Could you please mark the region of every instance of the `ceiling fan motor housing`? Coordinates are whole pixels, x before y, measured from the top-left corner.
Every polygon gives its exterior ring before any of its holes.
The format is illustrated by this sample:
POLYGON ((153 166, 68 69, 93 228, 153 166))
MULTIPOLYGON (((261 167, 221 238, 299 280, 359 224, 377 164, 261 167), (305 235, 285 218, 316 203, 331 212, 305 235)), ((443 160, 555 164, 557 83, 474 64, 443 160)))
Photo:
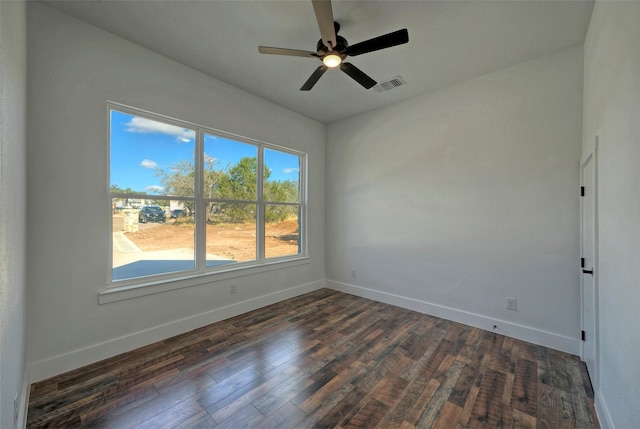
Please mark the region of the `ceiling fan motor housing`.
MULTIPOLYGON (((336 39, 337 45, 333 48, 333 52, 339 53, 343 58, 346 57, 345 52, 348 46, 348 43, 346 39, 336 34, 336 39)), ((321 57, 332 51, 324 44, 322 39, 320 39, 317 44, 317 48, 316 52, 321 57)))

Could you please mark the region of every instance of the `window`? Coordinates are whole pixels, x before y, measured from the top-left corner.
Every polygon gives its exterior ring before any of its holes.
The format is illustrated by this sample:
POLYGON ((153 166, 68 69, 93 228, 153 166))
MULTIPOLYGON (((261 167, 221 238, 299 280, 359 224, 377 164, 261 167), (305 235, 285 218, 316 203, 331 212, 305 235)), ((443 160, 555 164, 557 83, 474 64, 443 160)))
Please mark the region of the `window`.
POLYGON ((257 266, 270 263, 305 257, 303 177, 306 155, 296 151, 237 137, 196 125, 141 112, 121 106, 109 105, 110 121, 110 205, 112 216, 112 250, 111 283, 119 285, 141 283, 257 266))

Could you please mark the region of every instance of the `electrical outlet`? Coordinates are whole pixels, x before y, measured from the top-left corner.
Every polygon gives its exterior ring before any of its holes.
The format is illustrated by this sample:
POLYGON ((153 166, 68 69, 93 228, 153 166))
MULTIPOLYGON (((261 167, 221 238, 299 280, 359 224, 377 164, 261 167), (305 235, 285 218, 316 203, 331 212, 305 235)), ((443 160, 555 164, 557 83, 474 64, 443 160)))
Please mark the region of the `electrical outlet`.
POLYGON ((16 425, 18 420, 19 408, 18 397, 18 393, 15 393, 14 402, 14 425, 16 425))
POLYGON ((237 292, 237 285, 233 284, 231 285, 230 286, 230 294, 236 294, 237 292))
POLYGON ((355 279, 357 276, 356 270, 352 270, 351 273, 351 277, 355 279))
POLYGON ((516 311, 517 309, 517 299, 513 298, 507 298, 506 301, 506 309, 509 310, 516 311))

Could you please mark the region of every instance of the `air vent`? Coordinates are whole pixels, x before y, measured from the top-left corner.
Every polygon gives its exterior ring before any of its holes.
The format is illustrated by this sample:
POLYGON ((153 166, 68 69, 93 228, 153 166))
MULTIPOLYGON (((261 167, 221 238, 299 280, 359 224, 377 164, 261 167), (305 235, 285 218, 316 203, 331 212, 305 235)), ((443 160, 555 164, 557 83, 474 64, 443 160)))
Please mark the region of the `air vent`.
POLYGON ((406 83, 401 76, 396 76, 374 86, 374 92, 383 92, 388 91, 401 86, 406 85, 406 83))

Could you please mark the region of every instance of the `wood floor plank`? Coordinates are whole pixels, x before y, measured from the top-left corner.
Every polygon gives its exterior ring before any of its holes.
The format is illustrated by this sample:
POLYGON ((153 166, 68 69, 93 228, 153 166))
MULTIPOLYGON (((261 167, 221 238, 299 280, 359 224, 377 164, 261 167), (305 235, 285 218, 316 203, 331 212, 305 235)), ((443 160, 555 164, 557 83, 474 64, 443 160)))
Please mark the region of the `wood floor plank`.
POLYGON ((121 392, 115 392, 110 396, 105 396, 105 406, 103 410, 98 410, 95 414, 87 416, 81 420, 87 423, 96 421, 103 422, 109 419, 113 419, 158 397, 159 397, 158 391, 152 387, 148 387, 147 389, 125 390, 121 392))
POLYGON ((515 376, 513 384, 512 405, 513 408, 531 416, 535 416, 537 411, 537 402, 538 398, 537 393, 537 363, 524 359, 518 359, 515 369, 515 376))
POLYGON ((328 372, 326 377, 313 384, 321 387, 308 397, 302 402, 297 403, 295 399, 293 402, 303 411, 307 414, 311 414, 315 410, 335 391, 343 386, 351 383, 361 370, 361 368, 353 366, 342 371, 342 372, 331 377, 331 372, 328 372), (324 379, 330 379, 325 382, 324 379))
POLYGON ((284 405, 277 409, 261 422, 254 427, 264 429, 281 429, 296 428, 297 426, 306 416, 304 412, 290 402, 286 402, 284 405))
POLYGON ((322 420, 326 416, 332 412, 344 399, 350 392, 354 390, 354 386, 350 384, 340 386, 339 390, 332 392, 331 396, 327 397, 323 403, 312 414, 307 416, 297 427, 301 429, 310 428, 315 428, 319 427, 318 422, 322 420))
POLYGON ((462 412, 462 408, 452 402, 447 401, 442 408, 433 426, 428 426, 434 429, 448 429, 455 428, 459 420, 460 416, 462 412))
POLYGON ((349 421, 345 427, 347 429, 376 427, 378 423, 384 416, 390 407, 374 398, 370 398, 360 410, 349 421))
POLYGON ((577 359, 566 358, 566 364, 567 372, 570 384, 570 390, 575 419, 577 427, 590 427, 594 426, 590 411, 586 392, 584 390, 583 384, 581 380, 580 364, 577 359))
POLYGON ((390 372, 388 372, 373 389, 371 393, 371 397, 388 408, 390 408, 395 405, 398 401, 402 392, 403 392, 407 385, 408 381, 390 372))
POLYGON ((469 427, 469 423, 474 406, 480 389, 479 386, 474 385, 470 387, 469 392, 467 396, 467 400, 464 405, 456 428, 465 428, 469 427))
POLYGON ((206 411, 201 411, 200 413, 196 414, 188 419, 177 425, 172 429, 210 429, 215 428, 216 424, 211 417, 206 411))
POLYGON ((318 422, 317 421, 316 427, 323 428, 333 428, 342 427, 361 409, 363 400, 367 397, 367 393, 356 387, 347 393, 336 406, 326 412, 318 422))
POLYGON ((403 422, 416 425, 424 411, 428 406, 440 387, 440 383, 434 379, 430 379, 428 384, 415 401, 406 411, 403 417, 403 422))
POLYGON ((505 375, 505 384, 503 393, 502 398, 502 403, 506 406, 513 408, 513 401, 512 403, 513 395, 513 387, 515 380, 515 374, 507 373, 505 375))
POLYGON ((483 334, 478 344, 478 357, 482 356, 480 362, 473 361, 474 366, 477 362, 478 366, 475 371, 473 384, 469 389, 457 427, 468 427, 470 423, 471 415, 475 405, 480 389, 481 384, 487 368, 492 358, 492 354, 485 354, 485 347, 484 336, 483 334))
POLYGON ((155 384, 155 386, 159 394, 175 394, 186 398, 196 395, 206 388, 216 384, 215 380, 206 372, 194 372, 182 377, 176 377, 170 380, 163 380, 155 384))
POLYGON ((137 429, 154 429, 158 427, 165 426, 174 427, 188 420, 192 417, 200 414, 204 411, 197 402, 188 400, 188 399, 171 407, 163 412, 158 414, 152 418, 137 426, 137 429))
POLYGON ((264 375, 274 370, 272 367, 257 365, 248 368, 226 379, 219 383, 215 383, 198 394, 197 401, 202 407, 208 410, 213 410, 215 406, 220 406, 233 399, 233 395, 249 390, 259 382, 264 375))
POLYGON ((270 390, 263 395, 252 402, 254 406, 266 416, 271 414, 288 403, 301 392, 315 382, 304 373, 299 372, 284 380, 281 384, 270 390))
MULTIPOLYGON (((325 364, 324 367, 309 376, 314 382, 298 393, 291 401, 298 406, 305 403, 309 400, 328 383, 332 381, 337 375, 334 371, 325 364)), ((307 373, 303 371, 303 373, 307 373)))
POLYGON ((477 367, 473 367, 469 365, 465 364, 447 400, 462 408, 465 404, 471 387, 474 383, 477 375, 477 367))
POLYGON ((425 369, 425 364, 432 359, 441 346, 441 342, 446 332, 435 328, 434 330, 426 335, 430 338, 430 342, 429 347, 425 350, 424 354, 417 359, 413 359, 414 363, 412 364, 399 374, 407 380, 412 380, 419 376, 417 375, 425 369))
POLYGON ((542 384, 538 388, 538 396, 537 427, 544 429, 549 429, 569 427, 576 427, 572 409, 572 401, 570 393, 548 385, 542 384))
POLYGON ((149 345, 31 385, 27 428, 90 428, 272 428, 450 428, 487 427, 556 428, 563 427, 600 428, 595 414, 593 392, 585 365, 575 356, 443 319, 327 289, 321 289, 149 345))
POLYGON ((514 408, 513 413, 513 427, 520 429, 535 429, 537 426, 537 422, 535 417, 524 413, 514 408))
POLYGON ((133 427, 143 424, 147 421, 152 419, 184 401, 184 398, 178 395, 158 395, 134 407, 128 407, 126 412, 122 413, 110 413, 102 417, 103 418, 92 427, 126 428, 133 427))
MULTIPOLYGON (((250 403, 237 409, 237 412, 230 414, 226 420, 216 426, 217 429, 227 429, 250 428, 257 427, 265 421, 265 416, 256 409, 250 403)), ((214 420, 216 420, 214 416, 214 420)))
POLYGON ((207 410, 217 423, 225 421, 233 417, 240 410, 251 404, 251 407, 255 408, 251 403, 256 399, 268 391, 280 384, 282 378, 286 378, 300 371, 295 367, 281 367, 264 374, 252 382, 244 386, 218 403, 208 407, 207 410))
POLYGON ((470 427, 511 427, 513 418, 512 408, 502 405, 502 395, 504 391, 506 376, 503 372, 487 369, 484 375, 471 417, 470 422, 470 427))
POLYGON ((459 361, 455 360, 451 365, 447 365, 447 372, 436 378, 440 383, 439 388, 429 402, 417 423, 417 427, 425 427, 429 428, 433 427, 440 414, 445 406, 454 386, 463 370, 464 364, 459 361))

